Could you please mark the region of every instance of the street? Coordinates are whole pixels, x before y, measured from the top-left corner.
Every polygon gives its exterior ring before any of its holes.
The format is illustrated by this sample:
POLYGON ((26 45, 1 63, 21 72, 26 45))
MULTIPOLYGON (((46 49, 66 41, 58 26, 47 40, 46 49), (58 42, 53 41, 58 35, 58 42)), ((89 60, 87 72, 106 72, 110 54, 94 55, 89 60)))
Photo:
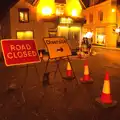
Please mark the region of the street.
MULTIPOLYGON (((70 81, 62 80, 61 76, 58 71, 55 79, 53 79, 54 75, 54 70, 56 69, 56 65, 54 61, 49 64, 47 71, 51 72, 50 77, 50 85, 44 87, 42 84, 43 76, 45 69, 46 62, 43 62, 35 64, 28 65, 28 75, 26 72, 26 65, 23 65, 11 67, 6 67, 2 61, 0 63, 0 82, 1 80, 0 89, 0 120, 89 120, 120 120, 120 93, 119 95, 120 87, 120 51, 114 50, 110 50, 98 48, 94 48, 97 54, 94 56, 89 56, 88 63, 90 75, 94 80, 93 84, 83 84, 79 83, 75 80, 70 81), (96 103, 95 99, 100 96, 103 85, 106 70, 109 72, 111 87, 111 93, 113 100, 115 100, 119 103, 113 108, 106 108, 108 109, 103 108, 96 103), (8 91, 8 87, 11 83, 15 83, 18 88, 24 83, 24 89, 19 89, 12 91, 8 91), (38 77, 36 70, 36 66, 39 73, 38 77), (22 90, 23 90, 24 95, 22 95, 22 90), (23 103, 25 99, 25 105, 23 103)), ((83 77, 84 69, 84 60, 76 59, 72 59, 71 63, 78 81, 80 80, 80 77, 83 77)), ((67 62, 66 60, 60 60, 60 69, 63 77, 66 73, 66 68, 67 62)))

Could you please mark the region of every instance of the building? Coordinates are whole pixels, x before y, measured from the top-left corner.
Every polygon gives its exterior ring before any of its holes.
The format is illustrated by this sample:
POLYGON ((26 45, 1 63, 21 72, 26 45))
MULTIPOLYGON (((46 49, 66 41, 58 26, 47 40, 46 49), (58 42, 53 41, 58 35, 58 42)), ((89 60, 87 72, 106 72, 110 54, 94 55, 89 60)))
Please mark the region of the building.
POLYGON ((107 47, 117 47, 119 46, 118 42, 119 36, 120 18, 120 0, 90 0, 90 5, 87 9, 83 10, 83 14, 86 19, 86 25, 85 23, 82 30, 84 35, 85 35, 85 33, 89 31, 89 32, 93 32, 93 38, 92 36, 93 42, 93 44, 106 46, 107 47))
MULTIPOLYGON (((14 4, 0 22, 0 39, 35 39, 38 50, 42 49, 46 49, 46 47, 43 40, 44 37, 49 37, 57 35, 58 36, 62 36, 66 37, 72 49, 75 49, 80 45, 78 44, 81 37, 81 28, 83 24, 85 21, 81 12, 81 16, 73 18, 72 18, 68 16, 66 18, 65 13, 66 1, 64 0, 55 0, 56 9, 56 13, 54 17, 47 18, 43 18, 38 14, 37 10, 39 2, 39 0, 20 0, 15 4, 14 4)), ((80 3, 83 9, 85 7, 81 0, 80 3)), ((74 13, 75 15, 75 10, 74 13)))

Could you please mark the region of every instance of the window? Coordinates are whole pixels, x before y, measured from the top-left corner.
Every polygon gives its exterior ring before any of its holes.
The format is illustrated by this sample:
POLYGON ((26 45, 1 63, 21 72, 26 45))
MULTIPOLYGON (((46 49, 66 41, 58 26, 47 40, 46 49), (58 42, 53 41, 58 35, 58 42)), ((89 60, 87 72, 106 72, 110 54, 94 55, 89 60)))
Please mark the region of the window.
POLYGON ((20 8, 19 10, 18 8, 19 18, 19 22, 25 23, 29 22, 29 9, 27 8, 20 8))
POLYGON ((98 12, 98 17, 100 21, 103 21, 103 12, 101 11, 98 12))
POLYGON ((64 15, 64 5, 60 4, 58 5, 56 5, 56 14, 57 16, 64 15))
POLYGON ((91 14, 90 13, 89 18, 90 23, 93 23, 93 14, 91 14))
POLYGON ((17 39, 33 39, 34 38, 33 31, 17 31, 17 39))

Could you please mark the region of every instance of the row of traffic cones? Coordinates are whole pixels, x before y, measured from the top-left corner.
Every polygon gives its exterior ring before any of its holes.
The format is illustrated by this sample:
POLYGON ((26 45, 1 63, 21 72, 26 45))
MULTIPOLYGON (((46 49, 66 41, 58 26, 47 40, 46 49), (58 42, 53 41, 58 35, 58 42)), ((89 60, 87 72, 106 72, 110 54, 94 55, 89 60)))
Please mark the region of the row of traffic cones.
MULTIPOLYGON (((110 107, 114 107, 117 103, 117 101, 112 100, 112 98, 110 90, 110 85, 109 74, 110 73, 106 72, 104 82, 103 89, 101 94, 100 97, 96 98, 96 102, 100 104, 101 105, 106 108, 110 107)), ((84 68, 84 76, 80 78, 80 82, 85 84, 89 83, 93 83, 93 80, 89 74, 89 70, 88 63, 89 62, 85 61, 84 68)), ((67 77, 65 78, 73 78, 72 75, 73 77, 72 70, 72 69, 69 62, 68 62, 67 66, 66 75, 67 77)))

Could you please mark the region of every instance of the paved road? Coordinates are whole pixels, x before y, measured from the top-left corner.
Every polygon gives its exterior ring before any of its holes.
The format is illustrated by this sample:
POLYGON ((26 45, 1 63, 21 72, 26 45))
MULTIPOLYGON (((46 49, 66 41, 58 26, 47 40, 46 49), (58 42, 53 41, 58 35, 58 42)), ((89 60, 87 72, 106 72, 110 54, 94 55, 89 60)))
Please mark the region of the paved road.
MULTIPOLYGON (((26 66, 8 67, 8 68, 2 63, 0 63, 0 78, 1 82, 0 87, 0 120, 57 120, 88 120, 86 119, 93 120, 120 120, 120 104, 119 106, 120 98, 120 93, 119 95, 120 87, 120 59, 120 52, 118 51, 105 50, 97 48, 97 56, 92 56, 88 58, 90 74, 94 81, 94 83, 89 85, 83 84, 76 85, 77 82, 75 80, 71 81, 63 81, 58 71, 55 79, 53 79, 53 73, 51 73, 50 78, 50 84, 47 88, 42 86, 42 80, 46 62, 41 62, 43 63, 36 64, 40 77, 40 81, 36 73, 34 65, 30 65, 28 70, 28 74, 24 88, 24 96, 27 103, 22 105, 23 101, 21 94, 21 90, 17 89, 17 90, 11 92, 7 91, 9 84, 14 83, 19 87, 24 82, 26 73, 26 66), (105 70, 109 71, 111 83, 111 92, 113 99, 119 101, 116 107, 112 109, 104 109, 98 106, 95 101, 95 98, 99 96, 103 85, 105 70)), ((76 59, 72 59, 72 65, 76 76, 78 80, 83 76, 84 66, 84 60, 76 59)), ((61 61, 60 65, 60 69, 62 73, 62 76, 65 76, 67 61, 61 61)), ((48 67, 48 71, 54 71, 56 64, 53 62, 51 62, 48 67)))

